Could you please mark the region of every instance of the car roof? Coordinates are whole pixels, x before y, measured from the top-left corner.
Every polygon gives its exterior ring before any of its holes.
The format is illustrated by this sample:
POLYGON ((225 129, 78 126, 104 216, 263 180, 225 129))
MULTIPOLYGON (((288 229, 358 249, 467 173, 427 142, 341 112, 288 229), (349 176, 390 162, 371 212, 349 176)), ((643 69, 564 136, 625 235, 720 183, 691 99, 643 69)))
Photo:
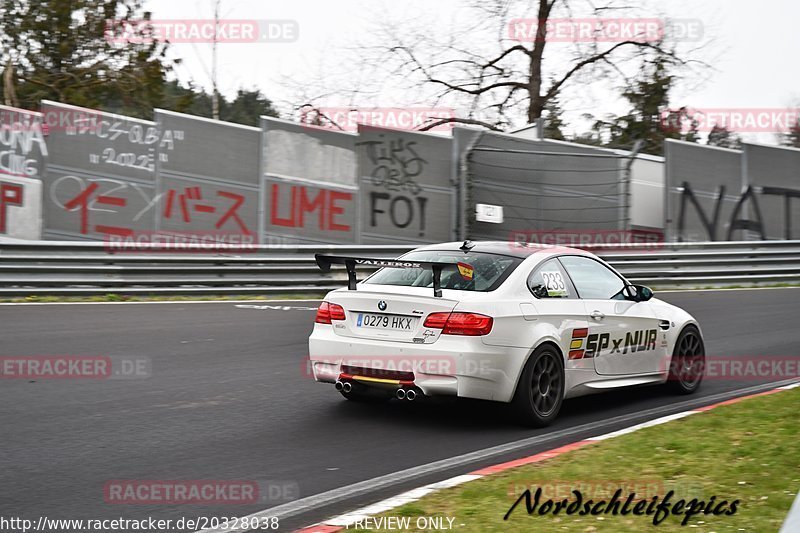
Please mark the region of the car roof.
POLYGON ((475 252, 487 253, 510 256, 525 259, 533 254, 538 253, 549 255, 560 254, 593 255, 581 249, 550 245, 527 243, 517 243, 509 241, 458 241, 452 242, 428 245, 415 249, 427 251, 431 250, 454 251, 462 250, 462 246, 467 242, 470 247, 470 251, 475 252))

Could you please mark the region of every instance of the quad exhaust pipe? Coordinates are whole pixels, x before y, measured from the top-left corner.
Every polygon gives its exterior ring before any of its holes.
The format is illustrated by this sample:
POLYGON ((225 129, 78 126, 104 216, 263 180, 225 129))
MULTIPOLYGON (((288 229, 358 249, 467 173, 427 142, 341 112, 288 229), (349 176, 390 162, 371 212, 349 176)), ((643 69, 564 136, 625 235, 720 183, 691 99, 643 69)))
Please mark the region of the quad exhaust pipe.
POLYGON ((352 388, 352 384, 348 382, 337 381, 335 384, 335 390, 340 392, 349 393, 351 392, 352 388))
POLYGON ((418 394, 415 389, 408 389, 398 388, 395 395, 398 400, 404 400, 413 401, 417 398, 418 394))
MULTIPOLYGON (((420 394, 418 391, 412 388, 410 389, 398 388, 395 393, 395 397, 399 400, 404 400, 413 401, 417 399, 420 394)), ((334 387, 336 391, 348 394, 353 390, 353 384, 347 381, 336 380, 334 387)))

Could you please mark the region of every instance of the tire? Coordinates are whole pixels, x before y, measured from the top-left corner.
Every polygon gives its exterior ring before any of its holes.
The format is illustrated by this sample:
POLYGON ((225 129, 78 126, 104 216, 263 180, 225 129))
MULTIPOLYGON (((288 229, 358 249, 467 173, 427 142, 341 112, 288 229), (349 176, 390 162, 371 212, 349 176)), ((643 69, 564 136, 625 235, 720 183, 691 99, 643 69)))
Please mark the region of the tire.
POLYGON ((516 419, 526 426, 543 427, 552 423, 557 416, 563 402, 565 383, 563 357, 553 345, 545 344, 536 349, 529 358, 523 370, 512 402, 512 406, 516 419))
POLYGON ((668 387, 678 394, 693 394, 699 387, 703 378, 705 363, 705 350, 703 340, 698 328, 693 325, 688 325, 681 332, 676 342, 669 368, 668 387))

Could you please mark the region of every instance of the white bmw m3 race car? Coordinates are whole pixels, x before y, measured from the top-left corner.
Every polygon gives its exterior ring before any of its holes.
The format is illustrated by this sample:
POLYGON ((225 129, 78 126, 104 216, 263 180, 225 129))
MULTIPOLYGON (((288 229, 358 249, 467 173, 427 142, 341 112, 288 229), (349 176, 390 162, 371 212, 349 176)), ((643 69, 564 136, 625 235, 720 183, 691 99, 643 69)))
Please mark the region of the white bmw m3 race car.
POLYGON ((520 245, 506 242, 466 242, 424 246, 393 260, 317 255, 317 264, 326 272, 334 264, 346 265, 349 287, 331 291, 320 305, 309 341, 310 364, 316 381, 330 383, 347 398, 357 400, 395 398, 405 401, 446 395, 511 403, 521 422, 536 426, 548 425, 556 417, 565 398, 634 385, 667 383, 680 393, 693 393, 701 383, 705 358, 703 336, 695 319, 684 310, 654 298, 651 289, 633 285, 605 262, 587 251, 561 247, 520 245), (380 269, 357 283, 358 268, 380 269))

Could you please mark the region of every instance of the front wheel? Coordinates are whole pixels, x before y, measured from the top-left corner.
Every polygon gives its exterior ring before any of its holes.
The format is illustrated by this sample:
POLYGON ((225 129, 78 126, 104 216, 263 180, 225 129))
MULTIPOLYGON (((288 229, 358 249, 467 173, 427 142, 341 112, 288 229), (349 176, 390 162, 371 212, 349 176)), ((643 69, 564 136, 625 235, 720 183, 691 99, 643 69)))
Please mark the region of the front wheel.
POLYGON ((521 376, 512 402, 512 406, 518 419, 524 424, 536 427, 543 427, 549 425, 556 417, 562 405, 565 385, 563 359, 555 348, 549 345, 543 345, 535 350, 526 364, 521 376))
POLYGON ((674 349, 669 371, 668 384, 674 391, 683 394, 690 394, 695 392, 699 387, 703 379, 705 363, 705 352, 703 339, 697 327, 689 324, 681 333, 678 338, 674 349))

